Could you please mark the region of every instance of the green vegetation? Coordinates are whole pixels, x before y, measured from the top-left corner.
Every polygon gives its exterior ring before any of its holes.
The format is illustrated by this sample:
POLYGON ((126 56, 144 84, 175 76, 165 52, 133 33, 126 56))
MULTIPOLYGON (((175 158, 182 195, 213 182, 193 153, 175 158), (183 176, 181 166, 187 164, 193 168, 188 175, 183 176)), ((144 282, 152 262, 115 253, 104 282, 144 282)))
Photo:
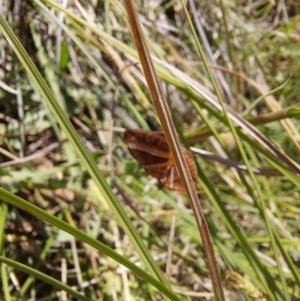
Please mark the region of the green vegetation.
MULTIPOLYGON (((148 130, 161 130, 161 123, 152 102, 141 67, 123 2, 73 1, 65 8, 53 1, 32 0, 1 3, 0 28, 0 200, 0 277, 1 283, 0 300, 128 300, 212 300, 214 295, 206 257, 193 212, 186 196, 157 187, 156 183, 130 155, 122 138, 124 129, 141 128, 148 130)), ((178 135, 187 148, 192 145, 198 169, 198 196, 205 214, 220 271, 225 295, 228 300, 296 300, 300 298, 300 252, 299 229, 300 172, 299 163, 300 139, 299 106, 300 50, 300 4, 296 1, 281 1, 189 2, 187 8, 179 1, 135 2, 157 73, 161 80, 178 135), (211 153, 198 155, 197 148, 211 153)))

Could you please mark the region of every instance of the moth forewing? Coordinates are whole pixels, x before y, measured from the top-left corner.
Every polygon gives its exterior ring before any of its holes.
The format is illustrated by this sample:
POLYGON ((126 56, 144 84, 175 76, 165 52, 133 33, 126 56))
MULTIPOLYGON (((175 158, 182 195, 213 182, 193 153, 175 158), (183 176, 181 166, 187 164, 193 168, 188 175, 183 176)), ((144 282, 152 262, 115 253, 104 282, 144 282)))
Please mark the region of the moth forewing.
MULTIPOLYGON (((124 140, 132 156, 139 162, 149 175, 159 180, 159 186, 180 192, 184 192, 184 188, 182 184, 175 165, 174 159, 170 150, 164 134, 161 132, 151 132, 140 129, 135 129, 131 130, 126 130, 124 136, 124 140)), ((197 175, 197 171, 194 159, 192 153, 184 148, 182 148, 184 156, 193 180, 196 185, 197 175)))

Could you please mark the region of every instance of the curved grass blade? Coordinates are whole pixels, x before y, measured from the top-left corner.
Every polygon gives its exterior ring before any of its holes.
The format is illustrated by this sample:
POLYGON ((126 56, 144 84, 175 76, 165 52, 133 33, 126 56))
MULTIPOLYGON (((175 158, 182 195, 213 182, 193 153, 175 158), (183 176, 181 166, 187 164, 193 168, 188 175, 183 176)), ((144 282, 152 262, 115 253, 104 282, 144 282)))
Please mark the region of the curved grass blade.
POLYGON ((148 273, 142 269, 138 267, 130 261, 102 243, 93 238, 58 218, 50 214, 34 205, 15 195, 7 191, 0 187, 0 199, 29 213, 47 222, 68 233, 91 246, 110 257, 134 272, 138 275, 157 288, 161 292, 172 300, 180 300, 180 298, 174 294, 171 290, 160 281, 157 280, 148 273))
POLYGON ((23 47, 4 18, 0 14, 0 28, 14 50, 32 80, 35 84, 59 124, 72 144, 82 163, 85 167, 96 184, 103 198, 105 198, 110 205, 118 219, 118 220, 130 238, 143 262, 155 277, 167 286, 169 285, 158 266, 153 259, 140 236, 127 216, 121 204, 114 194, 99 170, 93 158, 84 145, 65 113, 57 102, 54 96, 23 47))

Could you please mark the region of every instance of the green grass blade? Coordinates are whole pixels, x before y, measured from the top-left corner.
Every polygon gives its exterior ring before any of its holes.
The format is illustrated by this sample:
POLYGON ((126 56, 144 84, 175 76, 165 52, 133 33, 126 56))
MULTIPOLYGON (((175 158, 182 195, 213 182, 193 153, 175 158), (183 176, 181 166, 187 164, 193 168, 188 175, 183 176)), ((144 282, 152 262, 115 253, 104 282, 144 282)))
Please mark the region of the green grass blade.
POLYGON ((34 205, 11 193, 1 188, 0 189, 0 199, 17 207, 45 221, 70 234, 82 241, 95 248, 128 268, 133 271, 138 275, 142 277, 151 284, 153 285, 172 300, 179 300, 181 299, 168 289, 162 282, 157 280, 148 273, 135 265, 130 261, 102 243, 93 238, 58 218, 50 214, 34 205))
POLYGON ((116 197, 100 172, 90 153, 89 153, 70 122, 67 116, 59 105, 39 72, 6 21, 0 15, 0 24, 3 33, 19 58, 23 66, 27 71, 30 77, 43 97, 57 121, 60 125, 73 146, 82 163, 88 171, 90 175, 95 182, 103 198, 105 198, 110 205, 117 217, 120 223, 130 238, 142 260, 152 274, 163 283, 168 286, 168 284, 161 271, 154 261, 139 235, 126 214, 120 202, 116 197))

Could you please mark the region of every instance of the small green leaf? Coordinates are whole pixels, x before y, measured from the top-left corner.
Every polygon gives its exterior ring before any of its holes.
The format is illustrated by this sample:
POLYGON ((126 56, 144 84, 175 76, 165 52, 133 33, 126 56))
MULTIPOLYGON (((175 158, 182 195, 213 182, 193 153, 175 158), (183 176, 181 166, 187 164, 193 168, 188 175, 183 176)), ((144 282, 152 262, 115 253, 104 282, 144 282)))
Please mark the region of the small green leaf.
POLYGON ((298 108, 292 108, 287 111, 287 116, 292 117, 300 114, 300 109, 298 108))
POLYGON ((65 70, 69 61, 70 56, 69 53, 68 47, 66 43, 63 43, 61 47, 60 64, 60 68, 61 70, 65 70))

